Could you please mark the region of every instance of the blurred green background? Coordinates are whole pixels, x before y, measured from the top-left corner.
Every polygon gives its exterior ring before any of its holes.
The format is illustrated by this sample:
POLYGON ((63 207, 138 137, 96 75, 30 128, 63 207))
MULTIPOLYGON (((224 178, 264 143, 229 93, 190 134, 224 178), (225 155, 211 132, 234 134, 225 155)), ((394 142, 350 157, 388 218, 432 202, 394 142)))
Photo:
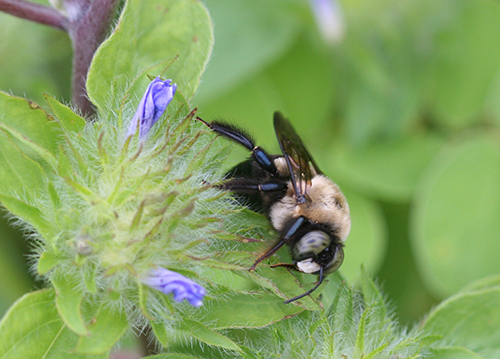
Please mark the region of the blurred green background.
MULTIPOLYGON (((491 0, 415 0, 341 1, 335 18, 341 30, 335 40, 327 40, 320 29, 321 22, 313 15, 314 0, 205 0, 214 21, 215 45, 212 58, 193 103, 204 119, 223 118, 241 125, 253 133, 259 144, 273 153, 279 152, 272 125, 272 113, 279 109, 292 121, 322 170, 342 187, 351 206, 353 225, 345 250, 346 258, 341 272, 350 281, 356 281, 361 264, 381 283, 402 323, 416 322, 432 306, 474 280, 500 272, 500 139, 500 2, 491 0)), ((63 32, 0 14, 0 89, 42 103, 44 91, 65 101, 70 100, 71 44, 63 32)), ((42 285, 29 274, 29 249, 21 235, 3 215, 0 224, 0 271, 3 279, 0 288, 0 314, 18 297, 42 285)), ((238 147, 231 158, 232 165, 248 154, 238 147)))

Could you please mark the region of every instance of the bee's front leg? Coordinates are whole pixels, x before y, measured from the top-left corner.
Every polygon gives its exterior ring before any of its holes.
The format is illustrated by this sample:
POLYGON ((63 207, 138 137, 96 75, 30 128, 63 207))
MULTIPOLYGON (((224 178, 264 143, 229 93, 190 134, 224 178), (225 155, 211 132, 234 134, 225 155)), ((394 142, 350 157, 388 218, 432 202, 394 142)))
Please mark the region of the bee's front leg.
POLYGON ((284 267, 289 269, 293 269, 296 270, 295 265, 296 264, 290 263, 279 263, 269 266, 272 268, 280 267, 284 267))
POLYGON ((228 190, 240 194, 254 194, 262 192, 280 192, 284 191, 288 188, 288 184, 286 182, 274 181, 270 181, 263 183, 258 182, 260 181, 244 178, 234 178, 227 181, 217 185, 218 188, 228 190))
POLYGON ((218 121, 207 122, 197 116, 196 119, 218 134, 227 138, 243 146, 252 152, 252 157, 261 168, 275 177, 279 176, 279 173, 271 157, 260 147, 256 146, 251 136, 242 129, 230 124, 224 122, 218 121))

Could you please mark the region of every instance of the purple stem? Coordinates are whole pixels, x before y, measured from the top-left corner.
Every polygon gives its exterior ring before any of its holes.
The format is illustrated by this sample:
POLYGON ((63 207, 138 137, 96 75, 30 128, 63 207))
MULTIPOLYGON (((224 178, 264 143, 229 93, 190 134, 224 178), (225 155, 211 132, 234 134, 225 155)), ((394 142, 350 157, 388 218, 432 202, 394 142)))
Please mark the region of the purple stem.
POLYGON ((119 0, 95 0, 91 2, 87 0, 65 0, 66 6, 76 6, 80 7, 80 11, 76 12, 79 16, 74 19, 69 19, 70 23, 68 28, 68 32, 73 44, 73 70, 72 93, 72 103, 79 108, 85 117, 91 117, 95 112, 95 108, 88 98, 86 90, 86 85, 87 73, 94 54, 98 47, 105 38, 112 23, 119 0))
POLYGON ((68 16, 67 17, 56 10, 49 7, 23 0, 0 0, 0 11, 25 19, 54 27, 68 32, 73 45, 72 102, 82 113, 85 117, 90 118, 95 114, 95 108, 88 98, 86 90, 86 82, 88 70, 95 52, 107 35, 115 15, 115 12, 120 0, 62 0, 68 16))
POLYGON ((68 22, 66 18, 56 10, 50 7, 22 0, 0 0, 0 11, 25 19, 40 23, 41 24, 48 25, 61 30, 66 30, 68 22))

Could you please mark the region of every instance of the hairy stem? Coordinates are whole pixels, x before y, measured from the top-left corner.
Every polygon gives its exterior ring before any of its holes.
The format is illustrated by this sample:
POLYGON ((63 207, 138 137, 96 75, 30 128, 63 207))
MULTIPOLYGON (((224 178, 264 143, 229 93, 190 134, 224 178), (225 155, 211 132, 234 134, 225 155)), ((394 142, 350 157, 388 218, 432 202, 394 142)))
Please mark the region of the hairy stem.
POLYGON ((0 0, 0 11, 22 18, 63 30, 67 30, 68 21, 67 21, 66 17, 53 8, 38 4, 22 0, 0 0))

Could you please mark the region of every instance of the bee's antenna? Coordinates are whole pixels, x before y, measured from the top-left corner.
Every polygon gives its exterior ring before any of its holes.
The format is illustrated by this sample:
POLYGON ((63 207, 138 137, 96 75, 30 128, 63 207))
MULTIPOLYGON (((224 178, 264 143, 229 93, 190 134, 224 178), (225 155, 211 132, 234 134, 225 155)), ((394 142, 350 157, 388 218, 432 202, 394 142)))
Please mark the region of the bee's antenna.
POLYGON ((324 279, 323 272, 324 267, 322 265, 320 268, 319 279, 317 283, 313 288, 306 292, 300 295, 288 300, 283 303, 288 304, 292 302, 302 298, 308 295, 318 288, 320 286, 324 279))

